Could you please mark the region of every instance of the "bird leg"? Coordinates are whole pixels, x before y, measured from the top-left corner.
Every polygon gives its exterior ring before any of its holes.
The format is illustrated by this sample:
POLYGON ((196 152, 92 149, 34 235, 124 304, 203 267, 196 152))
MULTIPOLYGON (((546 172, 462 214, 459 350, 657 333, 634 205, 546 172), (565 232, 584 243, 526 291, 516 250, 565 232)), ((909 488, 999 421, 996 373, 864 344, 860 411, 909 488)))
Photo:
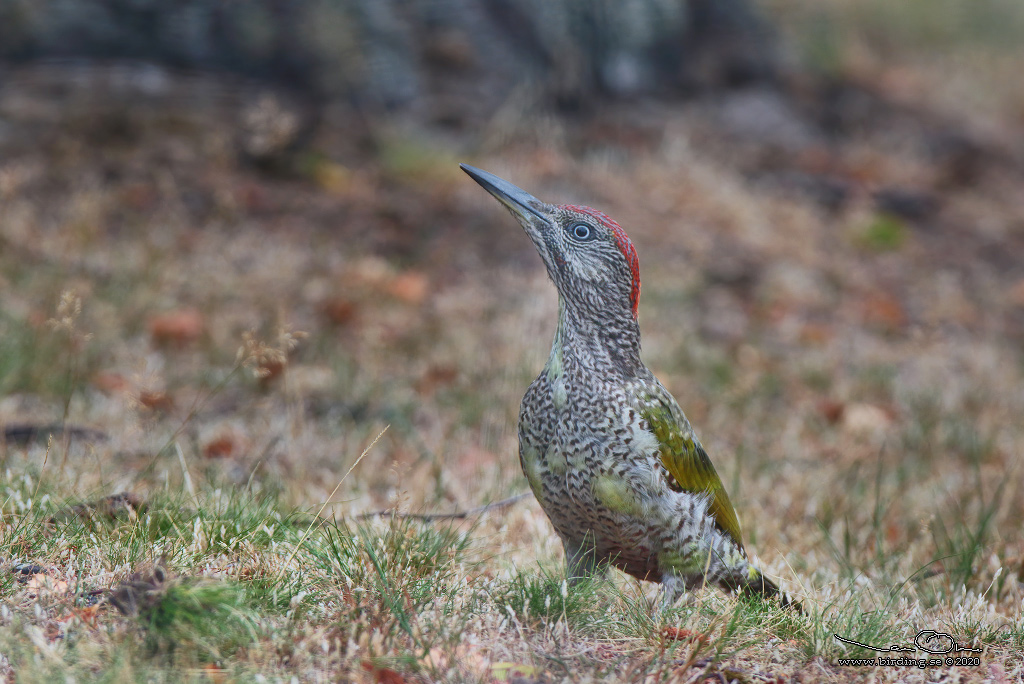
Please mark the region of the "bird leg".
POLYGON ((674 606, 682 597, 687 605, 692 599, 692 595, 687 593, 687 586, 683 579, 674 574, 666 573, 661 578, 662 589, 661 612, 674 606))
POLYGON ((605 576, 607 572, 607 562, 598 557, 595 541, 592 533, 588 532, 582 540, 575 540, 563 539, 569 583, 574 585, 593 576, 605 576))

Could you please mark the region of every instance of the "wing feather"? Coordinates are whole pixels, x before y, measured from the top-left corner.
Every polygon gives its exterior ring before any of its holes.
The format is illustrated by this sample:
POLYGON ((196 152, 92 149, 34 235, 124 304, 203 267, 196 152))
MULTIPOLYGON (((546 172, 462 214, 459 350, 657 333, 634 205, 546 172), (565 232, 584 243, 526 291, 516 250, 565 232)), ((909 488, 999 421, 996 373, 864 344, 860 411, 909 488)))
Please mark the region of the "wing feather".
POLYGON ((651 396, 640 411, 659 443, 661 462, 667 471, 672 489, 691 493, 710 495, 709 510, 718 528, 727 534, 742 548, 742 537, 739 519, 724 487, 707 453, 693 434, 682 412, 671 398, 651 396))

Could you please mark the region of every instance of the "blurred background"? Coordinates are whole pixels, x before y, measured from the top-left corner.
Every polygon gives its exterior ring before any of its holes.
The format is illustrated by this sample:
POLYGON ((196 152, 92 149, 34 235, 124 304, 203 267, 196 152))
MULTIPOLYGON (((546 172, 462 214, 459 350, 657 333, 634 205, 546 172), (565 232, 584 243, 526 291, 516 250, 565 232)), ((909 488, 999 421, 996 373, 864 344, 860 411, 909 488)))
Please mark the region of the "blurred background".
MULTIPOLYGON (((457 169, 461 160, 494 172, 547 201, 592 204, 619 220, 639 249, 644 285, 640 308, 646 361, 681 402, 732 492, 751 543, 775 573, 878 573, 880 566, 919 568, 943 554, 971 552, 960 580, 987 586, 999 564, 1020 573, 1024 497, 1004 484, 1019 480, 1024 416, 1024 5, 1015 0, 412 0, 188 0, 0 0, 0 426, 6 426, 0 462, 47 475, 64 494, 86 498, 129 490, 139 496, 184 487, 180 456, 196 481, 271 489, 288 504, 315 510, 382 428, 391 426, 329 503, 328 516, 389 507, 454 511, 528 490, 518 468, 515 423, 520 397, 547 357, 558 302, 532 246, 506 212, 457 169), (68 433, 46 460, 32 426, 84 426, 105 436, 68 433)), ((524 565, 561 553, 534 501, 493 522, 493 539, 524 565)))

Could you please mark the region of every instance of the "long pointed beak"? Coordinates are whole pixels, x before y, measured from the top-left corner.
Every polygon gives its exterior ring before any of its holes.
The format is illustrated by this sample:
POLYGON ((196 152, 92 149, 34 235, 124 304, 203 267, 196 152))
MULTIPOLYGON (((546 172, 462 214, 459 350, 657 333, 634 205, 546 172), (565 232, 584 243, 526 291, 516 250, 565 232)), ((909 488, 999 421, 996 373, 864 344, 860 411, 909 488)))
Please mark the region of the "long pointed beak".
POLYGON ((490 173, 463 163, 459 167, 511 211, 526 222, 531 224, 530 215, 537 217, 546 223, 550 222, 549 213, 550 209, 547 205, 528 193, 514 185, 490 173))

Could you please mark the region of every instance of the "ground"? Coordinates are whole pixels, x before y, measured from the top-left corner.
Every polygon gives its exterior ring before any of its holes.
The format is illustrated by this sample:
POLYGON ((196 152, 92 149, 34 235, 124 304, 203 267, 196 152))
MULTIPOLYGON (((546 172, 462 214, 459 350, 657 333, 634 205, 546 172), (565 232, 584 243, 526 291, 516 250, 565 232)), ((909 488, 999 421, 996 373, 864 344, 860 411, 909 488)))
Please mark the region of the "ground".
MULTIPOLYGON (((869 674, 838 659, 875 656, 832 635, 888 649, 930 628, 983 651, 980 663, 871 669, 878 680, 1014 681, 1021 678, 1024 496, 1017 490, 1024 447, 1024 149, 1024 97, 970 80, 970 64, 899 62, 852 49, 834 73, 680 101, 618 104, 562 118, 507 106, 474 133, 425 131, 399 119, 372 123, 344 111, 329 112, 314 139, 289 148, 291 126, 303 114, 282 94, 220 78, 172 75, 174 95, 140 97, 123 73, 99 67, 71 79, 52 65, 8 70, 0 96, 0 400, 2 507, 0 526, 0 669, 11 681, 88 680, 517 681, 859 680, 869 674), (557 309, 555 294, 527 237, 458 167, 459 160, 493 171, 547 201, 592 204, 620 221, 638 248, 643 279, 640 313, 646 362, 678 399, 705 444, 738 508, 748 549, 771 577, 804 603, 805 615, 709 589, 659 613, 657 588, 613 572, 610 582, 567 588, 559 543, 532 497, 455 520, 416 521, 393 513, 465 511, 529 491, 518 465, 515 424, 520 397, 547 357, 557 309)), ((798 25, 804 14, 778 1, 779 11, 798 25)))

